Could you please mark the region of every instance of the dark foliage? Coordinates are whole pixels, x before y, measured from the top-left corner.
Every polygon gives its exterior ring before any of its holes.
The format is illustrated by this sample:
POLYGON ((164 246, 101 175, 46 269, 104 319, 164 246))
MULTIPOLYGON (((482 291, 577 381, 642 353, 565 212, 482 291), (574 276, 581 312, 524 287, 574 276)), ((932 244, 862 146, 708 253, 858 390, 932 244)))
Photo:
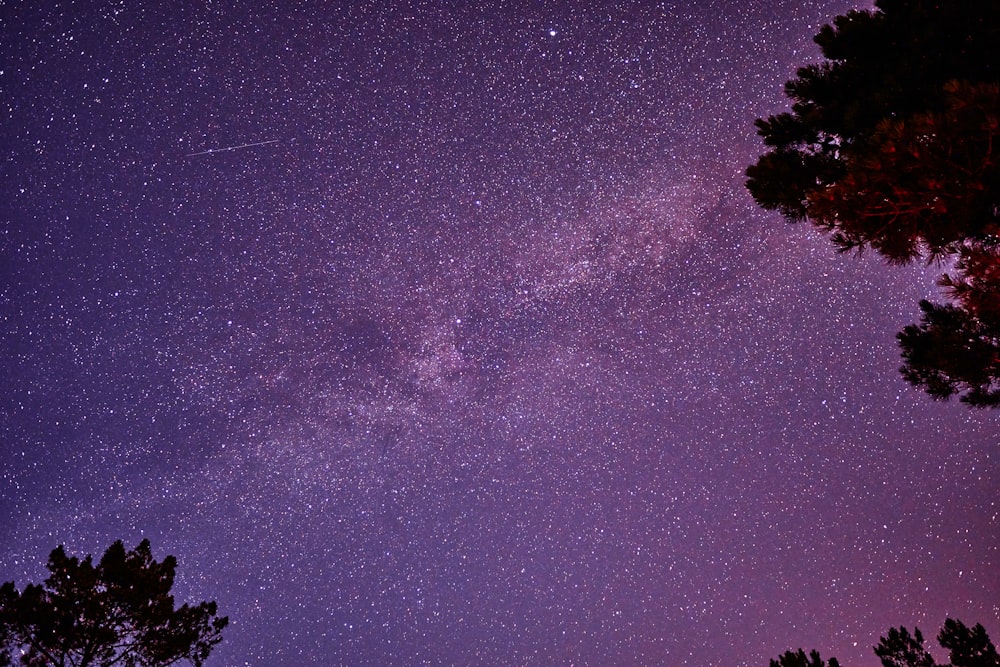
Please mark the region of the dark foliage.
POLYGON ((856 248, 872 244, 895 262, 913 258, 908 252, 900 256, 895 249, 925 242, 924 252, 940 251, 945 237, 983 234, 990 221, 996 224, 996 167, 990 158, 997 131, 997 86, 1000 76, 1000 3, 935 3, 916 0, 878 0, 874 11, 853 11, 824 27, 815 39, 827 61, 802 67, 784 89, 792 102, 792 110, 756 121, 757 129, 770 151, 748 170, 748 187, 762 207, 779 210, 793 220, 810 218, 826 231, 845 232, 856 248), (976 221, 951 221, 960 231, 937 238, 930 223, 922 231, 918 223, 926 210, 912 214, 907 197, 918 197, 928 182, 953 187, 952 199, 961 200, 973 210, 957 212, 954 217, 972 216, 976 221), (909 221, 898 229, 849 228, 864 223, 856 201, 839 208, 827 201, 828 190, 850 192, 853 180, 870 181, 881 169, 888 170, 885 180, 899 183, 872 194, 873 200, 888 198, 886 210, 877 213, 882 223, 894 217, 909 221), (987 180, 993 192, 971 191, 987 180), (904 240, 887 241, 893 234, 904 240))
POLYGON ((875 653, 884 667, 937 667, 932 657, 924 647, 924 639, 919 629, 915 629, 912 635, 903 627, 890 629, 886 637, 881 638, 879 645, 874 648, 875 653))
POLYGON ((770 661, 770 667, 839 667, 839 663, 835 658, 831 658, 828 663, 822 660, 818 651, 812 650, 808 657, 802 649, 797 652, 788 651, 777 659, 770 661))
POLYGON ((173 584, 176 561, 171 555, 158 564, 152 557, 148 540, 143 540, 133 551, 126 551, 120 540, 109 547, 96 567, 89 555, 82 560, 67 555, 61 546, 52 551, 48 563, 50 575, 42 585, 29 585, 20 593, 10 581, 0 588, 0 665, 99 667, 161 667, 185 660, 196 666, 202 665, 220 639, 229 618, 218 616, 215 602, 203 602, 195 606, 183 605, 177 608, 169 592, 173 584))
MULTIPOLYGON (((1000 667, 1000 657, 983 627, 978 624, 971 629, 958 620, 947 619, 938 637, 939 644, 949 651, 950 663, 938 665, 924 646, 924 638, 918 628, 912 634, 904 627, 892 628, 873 650, 884 667, 1000 667)), ((832 657, 827 664, 821 660, 818 652, 814 650, 807 656, 801 648, 798 652, 788 651, 777 660, 770 660, 770 667, 825 667, 838 667, 839 663, 832 657)))
POLYGON ((949 651, 949 657, 953 667, 1000 667, 1000 656, 988 636, 982 625, 978 624, 972 628, 967 627, 959 621, 948 619, 938 637, 939 643, 949 651))
POLYGON ((909 382, 922 387, 934 398, 945 399, 955 394, 962 394, 961 400, 973 406, 1000 406, 1000 328, 996 322, 986 323, 972 315, 968 310, 952 305, 935 304, 924 300, 920 304, 923 314, 920 324, 907 326, 898 336, 905 363, 902 373, 909 382))
POLYGON ((801 68, 785 88, 792 110, 755 122, 769 151, 747 170, 747 188, 762 207, 778 211, 792 221, 809 220, 845 252, 872 249, 892 263, 959 258, 955 274, 944 279, 957 303, 943 306, 923 304, 924 321, 899 334, 905 362, 904 377, 938 399, 957 394, 971 406, 1000 406, 997 365, 1000 281, 1000 164, 996 155, 1000 143, 1000 39, 1000 3, 877 0, 873 11, 852 11, 822 29, 816 38, 826 61, 801 68), (992 310, 981 306, 992 300, 992 310))
POLYGON ((984 628, 978 624, 971 629, 959 621, 948 618, 937 638, 941 646, 948 649, 950 662, 944 665, 937 664, 924 647, 924 641, 920 629, 915 629, 912 635, 903 627, 891 629, 886 637, 881 638, 879 645, 875 647, 875 652, 884 667, 1000 667, 1000 659, 984 628))

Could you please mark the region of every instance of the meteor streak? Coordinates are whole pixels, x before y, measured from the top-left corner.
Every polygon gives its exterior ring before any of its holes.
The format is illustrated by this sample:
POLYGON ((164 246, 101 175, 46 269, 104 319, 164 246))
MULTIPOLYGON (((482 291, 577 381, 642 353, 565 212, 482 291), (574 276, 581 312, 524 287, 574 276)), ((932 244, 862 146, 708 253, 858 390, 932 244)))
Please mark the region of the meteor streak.
POLYGON ((216 153, 223 152, 232 151, 245 148, 265 145, 275 143, 276 143, 280 140, 274 139, 276 140, 271 140, 253 143, 238 145, 228 147, 211 149, 194 153, 186 154, 185 157, 191 157, 216 153))

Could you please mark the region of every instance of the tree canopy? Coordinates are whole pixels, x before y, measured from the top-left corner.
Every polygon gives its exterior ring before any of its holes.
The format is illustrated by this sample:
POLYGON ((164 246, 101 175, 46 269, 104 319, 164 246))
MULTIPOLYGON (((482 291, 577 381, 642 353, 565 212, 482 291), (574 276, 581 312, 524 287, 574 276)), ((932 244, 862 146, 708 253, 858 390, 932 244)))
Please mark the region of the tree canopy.
POLYGON ((903 377, 938 399, 958 394, 964 402, 977 406, 1000 406, 1000 168, 995 151, 1000 150, 1000 15, 1000 3, 876 0, 874 10, 852 11, 823 27, 815 39, 826 59, 820 64, 804 65, 784 88, 792 109, 755 122, 768 151, 747 169, 747 187, 758 204, 793 221, 807 220, 829 236, 839 251, 873 250, 893 264, 922 260, 953 264, 953 271, 940 279, 952 302, 947 304, 922 303, 923 322, 906 328, 898 337, 904 355, 903 377))
MULTIPOLYGON (((1000 667, 1000 657, 982 625, 969 628, 959 620, 947 619, 938 637, 939 644, 949 652, 949 663, 938 664, 924 646, 924 639, 920 630, 915 628, 912 635, 905 627, 892 628, 873 650, 884 667, 1000 667)), ((788 651, 777 660, 770 660, 770 667, 838 667, 839 663, 834 657, 828 663, 824 662, 817 651, 812 651, 808 658, 801 649, 797 652, 788 651)))
POLYGON ((159 563, 152 558, 149 541, 144 539, 134 550, 127 551, 120 540, 110 546, 96 566, 90 554, 82 559, 67 556, 62 546, 52 551, 48 561, 49 576, 42 585, 27 585, 21 593, 11 581, 0 586, 0 665, 79 667, 161 667, 185 660, 200 667, 220 640, 229 618, 217 616, 216 602, 203 602, 194 606, 186 604, 176 608, 171 592, 177 561, 170 555, 159 563))
POLYGON ((815 650, 811 651, 808 658, 802 648, 796 652, 788 651, 775 660, 770 660, 770 667, 840 667, 836 658, 832 658, 827 662, 821 659, 819 652, 815 650))

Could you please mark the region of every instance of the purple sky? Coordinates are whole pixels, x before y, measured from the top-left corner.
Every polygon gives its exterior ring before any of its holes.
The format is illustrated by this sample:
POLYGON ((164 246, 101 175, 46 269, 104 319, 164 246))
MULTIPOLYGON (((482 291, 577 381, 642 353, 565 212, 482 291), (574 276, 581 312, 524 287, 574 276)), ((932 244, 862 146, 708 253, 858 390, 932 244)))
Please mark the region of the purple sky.
POLYGON ((837 256, 826 238, 757 210, 742 185, 744 168, 762 151, 751 121, 786 107, 780 90, 797 66, 819 57, 810 37, 851 2, 304 2, 289 10, 252 2, 14 2, 0 2, 0 344, 0 580, 37 581, 52 547, 99 554, 112 540, 151 538, 156 556, 177 555, 181 599, 216 599, 233 621, 210 665, 763 665, 788 648, 816 648, 848 665, 877 665, 870 648, 891 625, 917 625, 934 636, 947 615, 1000 632, 997 414, 930 400, 901 380, 894 334, 918 318, 917 299, 935 294, 933 269, 884 267, 876 258, 837 256))

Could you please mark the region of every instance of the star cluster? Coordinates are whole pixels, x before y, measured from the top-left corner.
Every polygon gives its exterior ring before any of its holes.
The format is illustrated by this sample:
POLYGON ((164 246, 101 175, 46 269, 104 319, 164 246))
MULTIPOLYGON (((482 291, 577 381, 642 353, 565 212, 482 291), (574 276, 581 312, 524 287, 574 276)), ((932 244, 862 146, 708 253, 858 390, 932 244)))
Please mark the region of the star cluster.
POLYGON ((800 64, 819 58, 810 36, 851 2, 399 2, 337 3, 0 2, 0 101, 3 171, 0 181, 0 333, 5 381, 0 393, 0 580, 36 581, 53 546, 94 554, 118 538, 179 557, 178 596, 216 600, 233 621, 211 662, 233 665, 539 664, 762 665, 788 648, 816 648, 847 663, 875 664, 870 648, 890 626, 917 624, 931 636, 948 614, 1000 634, 996 417, 932 401, 900 379, 893 333, 916 318, 916 300, 935 294, 932 271, 836 255, 824 238, 756 210, 743 187, 743 170, 760 152, 752 120, 783 108, 781 85, 800 64))

